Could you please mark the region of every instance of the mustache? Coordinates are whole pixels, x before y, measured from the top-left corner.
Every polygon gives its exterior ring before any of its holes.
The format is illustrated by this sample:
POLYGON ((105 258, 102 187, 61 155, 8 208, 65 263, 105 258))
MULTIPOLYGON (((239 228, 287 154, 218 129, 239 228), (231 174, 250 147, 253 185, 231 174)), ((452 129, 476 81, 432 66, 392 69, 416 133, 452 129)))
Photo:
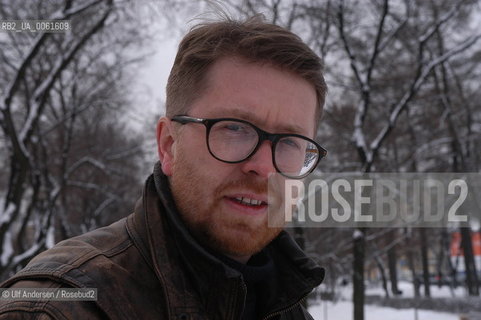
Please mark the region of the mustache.
POLYGON ((244 191, 250 191, 254 193, 263 194, 267 194, 268 190, 268 181, 262 181, 250 179, 238 179, 240 180, 229 181, 222 184, 216 189, 216 195, 220 195, 231 190, 235 191, 241 189, 244 191))

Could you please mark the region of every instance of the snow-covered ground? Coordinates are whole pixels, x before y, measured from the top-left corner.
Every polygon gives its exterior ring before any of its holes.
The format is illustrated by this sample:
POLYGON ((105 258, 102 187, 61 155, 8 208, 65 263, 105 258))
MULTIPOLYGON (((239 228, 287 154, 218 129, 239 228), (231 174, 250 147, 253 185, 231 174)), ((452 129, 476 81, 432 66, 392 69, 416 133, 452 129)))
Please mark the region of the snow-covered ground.
MULTIPOLYGON (((466 290, 464 286, 459 286, 455 289, 451 290, 449 286, 443 286, 439 288, 437 284, 431 284, 430 289, 431 297, 436 298, 462 297, 466 296, 466 290)), ((401 281, 398 283, 398 287, 402 292, 401 297, 408 298, 414 297, 414 287, 412 283, 405 281, 401 281)), ((366 295, 375 295, 384 296, 385 294, 383 288, 379 286, 368 286, 366 290, 366 295)), ((351 297, 352 289, 348 288, 343 291, 343 297, 351 297)), ((422 295, 424 295, 424 288, 422 285, 420 289, 422 295)))
MULTIPOLYGON (((414 309, 398 309, 383 307, 366 305, 364 310, 365 314, 365 320, 445 320, 457 320, 461 319, 459 314, 439 312, 424 310, 417 310, 417 319, 414 309)), ((314 305, 309 308, 309 311, 315 320, 353 320, 353 305, 351 301, 339 301, 335 303, 329 301, 327 302, 322 302, 318 305, 314 305)))
MULTIPOLYGON (((459 320, 462 314, 456 313, 438 312, 429 310, 400 309, 371 305, 366 305, 364 310, 365 314, 365 320, 459 320)), ((326 301, 321 301, 317 304, 311 302, 309 310, 315 320, 353 320, 352 287, 348 286, 338 288, 339 298, 338 302, 326 301)), ((466 293, 464 287, 459 287, 452 291, 446 285, 440 288, 436 285, 432 285, 430 288, 432 298, 437 298, 463 297, 466 293)), ((399 289, 403 291, 402 298, 411 298, 415 296, 412 283, 400 281, 399 284, 399 289)), ((367 286, 366 291, 366 295, 375 295, 384 296, 384 292, 381 286, 367 286)), ((421 287, 421 294, 424 294, 423 287, 421 287)))

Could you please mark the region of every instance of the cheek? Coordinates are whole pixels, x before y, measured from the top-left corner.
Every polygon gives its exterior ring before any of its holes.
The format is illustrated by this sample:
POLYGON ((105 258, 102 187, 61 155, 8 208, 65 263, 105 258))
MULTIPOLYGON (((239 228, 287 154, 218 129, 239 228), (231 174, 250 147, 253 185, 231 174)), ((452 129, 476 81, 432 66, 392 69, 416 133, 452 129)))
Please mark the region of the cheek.
POLYGON ((185 150, 184 154, 189 158, 190 166, 196 170, 196 174, 205 178, 203 187, 210 189, 221 184, 231 177, 235 169, 235 165, 222 162, 214 158, 210 153, 204 140, 202 140, 198 145, 192 146, 190 150, 185 150))
POLYGON ((174 191, 178 193, 179 202, 189 201, 189 206, 200 208, 211 205, 212 200, 215 189, 219 181, 215 170, 211 164, 212 160, 209 154, 206 155, 201 152, 193 152, 182 147, 177 149, 175 161, 173 165, 173 174, 171 179, 175 187, 174 191))
POLYGON ((186 193, 185 196, 201 201, 198 205, 205 206, 211 205, 218 193, 224 191, 217 188, 232 179, 239 178, 239 164, 230 164, 222 162, 214 158, 208 150, 205 139, 204 132, 196 132, 190 133, 185 132, 185 136, 182 136, 175 148, 175 155, 173 163, 173 180, 181 181, 186 193))
POLYGON ((177 146, 179 156, 187 157, 194 162, 194 165, 202 166, 212 158, 208 150, 207 145, 205 138, 205 130, 192 130, 184 133, 179 140, 179 144, 177 146))

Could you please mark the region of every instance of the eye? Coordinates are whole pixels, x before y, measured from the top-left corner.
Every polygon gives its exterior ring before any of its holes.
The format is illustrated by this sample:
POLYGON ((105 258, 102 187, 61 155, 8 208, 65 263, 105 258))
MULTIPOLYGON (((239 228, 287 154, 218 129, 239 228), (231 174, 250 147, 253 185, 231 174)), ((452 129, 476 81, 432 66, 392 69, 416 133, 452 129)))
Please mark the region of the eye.
POLYGON ((244 126, 240 124, 232 123, 227 123, 229 124, 225 124, 224 128, 230 131, 232 131, 236 132, 245 130, 245 126, 244 126))
POLYGON ((240 135, 238 134, 246 135, 250 134, 252 130, 250 128, 248 125, 238 122, 222 122, 218 124, 218 128, 224 132, 226 134, 233 134, 240 135))
POLYGON ((281 143, 285 146, 291 148, 300 149, 300 145, 297 140, 299 139, 291 138, 285 138, 281 140, 281 143))

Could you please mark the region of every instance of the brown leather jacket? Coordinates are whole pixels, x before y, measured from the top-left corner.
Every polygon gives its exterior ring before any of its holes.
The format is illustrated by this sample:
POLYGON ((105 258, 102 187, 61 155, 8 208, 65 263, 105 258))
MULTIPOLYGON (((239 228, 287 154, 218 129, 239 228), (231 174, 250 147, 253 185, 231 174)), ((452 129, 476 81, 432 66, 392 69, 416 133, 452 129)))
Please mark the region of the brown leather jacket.
MULTIPOLYGON (((111 225, 62 242, 34 258, 25 268, 12 278, 1 284, 0 287, 46 288, 67 287, 98 288, 98 300, 77 302, 0 300, 0 319, 192 319, 210 319, 221 320, 240 319, 244 305, 246 287, 239 272, 228 267, 203 249, 191 236, 176 213, 166 177, 161 174, 149 176, 141 198, 138 203, 133 214, 111 225)), ((262 319, 312 319, 301 305, 301 301, 315 287, 319 285, 324 276, 324 270, 304 255, 287 233, 282 232, 267 248, 275 263, 278 277, 267 289, 267 297, 263 302, 262 319)))

